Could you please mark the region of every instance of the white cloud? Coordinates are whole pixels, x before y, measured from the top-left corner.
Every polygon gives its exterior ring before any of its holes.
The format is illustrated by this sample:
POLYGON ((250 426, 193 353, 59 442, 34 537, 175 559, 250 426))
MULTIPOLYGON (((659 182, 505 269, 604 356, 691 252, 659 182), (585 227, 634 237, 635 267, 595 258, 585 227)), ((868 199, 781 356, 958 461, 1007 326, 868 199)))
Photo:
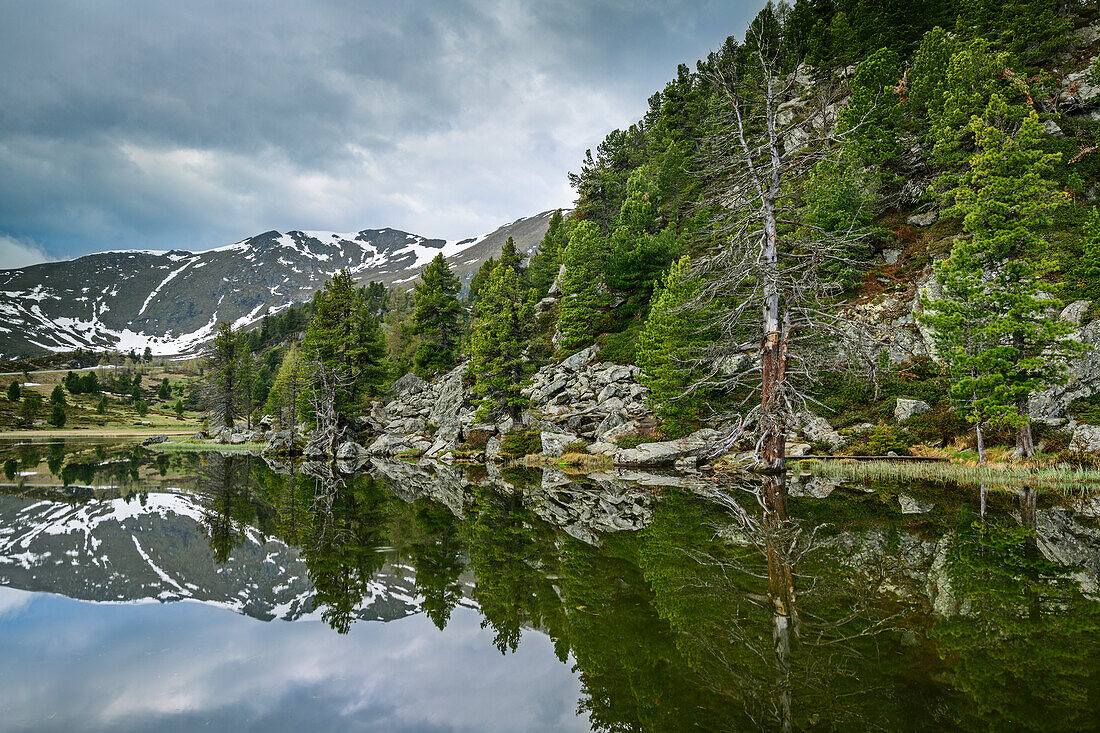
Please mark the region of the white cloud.
POLYGON ((40 247, 30 240, 22 240, 6 235, 0 234, 0 270, 16 268, 51 261, 49 255, 40 247))

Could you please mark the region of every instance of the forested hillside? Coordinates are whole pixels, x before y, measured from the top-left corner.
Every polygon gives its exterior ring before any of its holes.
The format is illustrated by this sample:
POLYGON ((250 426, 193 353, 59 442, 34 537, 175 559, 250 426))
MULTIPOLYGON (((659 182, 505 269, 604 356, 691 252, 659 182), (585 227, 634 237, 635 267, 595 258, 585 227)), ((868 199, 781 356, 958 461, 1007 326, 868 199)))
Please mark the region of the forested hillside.
POLYGON ((601 360, 640 367, 658 437, 675 438, 708 425, 720 427, 726 449, 749 446, 763 466, 781 467, 790 437, 823 416, 852 452, 881 453, 955 444, 984 458, 987 445, 1006 445, 1020 458, 1090 440, 1095 409, 1092 318, 1100 312, 1100 214, 1096 210, 1100 113, 1100 27, 1096 5, 1049 0, 912 2, 799 0, 792 5, 767 3, 745 32, 691 67, 682 64, 636 125, 611 132, 569 177, 577 194, 574 211, 555 215, 536 253, 525 259, 511 241, 476 273, 465 296, 442 256, 432 261, 411 293, 391 293, 385 304, 338 277, 316 295, 301 345, 289 351, 267 400, 267 412, 311 418, 317 427, 346 425, 395 379, 410 370, 430 379, 466 362, 465 379, 477 395, 480 422, 522 425, 531 418, 530 377, 538 370, 594 345, 601 360))

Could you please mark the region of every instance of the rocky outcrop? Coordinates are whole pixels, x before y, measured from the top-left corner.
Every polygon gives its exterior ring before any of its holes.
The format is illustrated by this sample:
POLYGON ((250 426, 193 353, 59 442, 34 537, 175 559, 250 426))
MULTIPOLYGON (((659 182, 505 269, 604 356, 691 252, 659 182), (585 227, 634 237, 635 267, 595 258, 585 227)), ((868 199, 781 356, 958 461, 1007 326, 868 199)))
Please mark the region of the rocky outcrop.
POLYGON ((1070 451, 1093 453, 1100 453, 1100 426, 1080 424, 1075 427, 1069 446, 1070 451))
POLYGON ((719 435, 717 431, 710 429, 703 429, 683 438, 670 441, 643 443, 632 449, 624 449, 616 452, 613 459, 615 465, 642 468, 654 468, 674 466, 678 460, 692 456, 698 456, 708 450, 719 435))
POLYGON ((925 402, 920 400, 902 398, 898 398, 896 402, 894 413, 895 419, 899 422, 930 412, 933 408, 925 402))
POLYGON ((642 371, 638 366, 596 361, 596 350, 593 346, 570 356, 558 364, 552 364, 542 368, 533 376, 531 384, 522 391, 532 402, 532 409, 525 413, 525 421, 553 432, 567 433, 590 440, 602 439, 608 431, 628 425, 627 431, 637 430, 639 420, 651 417, 645 399, 649 390, 637 381, 642 371))

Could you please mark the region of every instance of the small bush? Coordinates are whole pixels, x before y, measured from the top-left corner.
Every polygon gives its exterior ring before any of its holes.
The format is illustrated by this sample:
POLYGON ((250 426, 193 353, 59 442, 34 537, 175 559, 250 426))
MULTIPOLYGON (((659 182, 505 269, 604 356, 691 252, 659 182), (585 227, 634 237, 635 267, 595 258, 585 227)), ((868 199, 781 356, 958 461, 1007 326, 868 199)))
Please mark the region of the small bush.
POLYGON ((891 424, 879 423, 864 440, 854 448, 854 455, 861 455, 884 456, 891 452, 901 455, 910 455, 909 445, 899 433, 898 429, 891 424))
POLYGON ((541 432, 535 431, 528 431, 519 430, 508 433, 503 439, 500 452, 503 457, 510 459, 514 459, 533 454, 538 454, 542 452, 541 432))
POLYGON ((616 444, 619 448, 626 449, 631 449, 635 448, 639 445, 645 443, 654 442, 654 438, 648 435, 636 434, 631 434, 620 437, 616 444))
POLYGON ((493 436, 493 432, 489 430, 480 429, 470 430, 465 432, 465 441, 467 446, 472 449, 484 449, 489 439, 493 436))
POLYGON ((575 441, 566 445, 563 450, 563 454, 588 454, 588 444, 583 441, 575 441))
POLYGON ((1090 425, 1100 425, 1100 392, 1087 397, 1077 399, 1070 403, 1065 412, 1073 417, 1077 422, 1090 425))

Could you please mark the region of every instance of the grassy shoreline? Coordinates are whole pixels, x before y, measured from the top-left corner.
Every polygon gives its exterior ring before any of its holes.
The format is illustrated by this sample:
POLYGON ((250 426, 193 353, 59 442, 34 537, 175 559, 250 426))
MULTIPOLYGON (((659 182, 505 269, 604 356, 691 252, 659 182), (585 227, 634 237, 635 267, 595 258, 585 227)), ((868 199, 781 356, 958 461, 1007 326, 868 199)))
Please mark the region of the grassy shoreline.
POLYGON ((85 437, 108 438, 144 438, 160 435, 174 436, 194 434, 200 427, 196 425, 168 427, 149 426, 126 428, 95 427, 64 429, 14 430, 0 431, 0 439, 53 438, 74 438, 85 437))
POLYGON ((949 482, 977 486, 982 484, 1000 488, 1023 486, 1055 490, 1084 489, 1094 492, 1100 491, 1100 470, 1082 468, 1066 464, 1020 464, 984 465, 938 462, 934 463, 889 461, 792 461, 792 473, 824 477, 860 480, 900 480, 949 482))

